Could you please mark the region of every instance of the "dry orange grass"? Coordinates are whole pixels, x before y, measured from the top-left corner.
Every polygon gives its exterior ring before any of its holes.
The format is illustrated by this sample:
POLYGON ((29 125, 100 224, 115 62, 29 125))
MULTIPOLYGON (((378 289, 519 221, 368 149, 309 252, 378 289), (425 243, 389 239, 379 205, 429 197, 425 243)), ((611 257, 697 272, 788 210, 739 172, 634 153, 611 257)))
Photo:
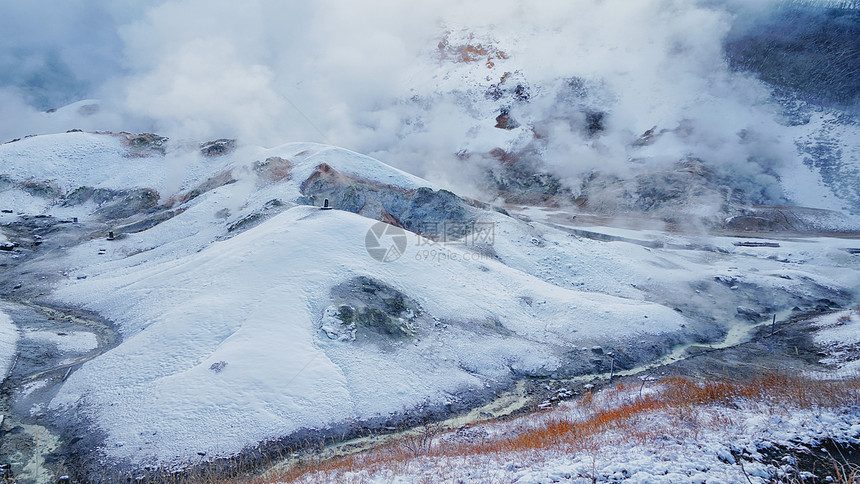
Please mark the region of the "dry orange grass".
POLYGON ((593 395, 589 393, 564 411, 552 410, 521 417, 511 421, 486 424, 490 436, 479 440, 459 439, 452 433, 422 439, 422 445, 416 446, 414 435, 364 453, 320 461, 310 460, 274 476, 253 481, 258 484, 280 482, 332 480, 342 482, 345 473, 362 471, 372 473, 405 471, 427 463, 452 465, 460 459, 489 458, 516 455, 525 462, 541 462, 548 452, 572 452, 591 451, 602 445, 614 442, 644 443, 668 434, 694 436, 698 432, 731 424, 730 417, 712 411, 707 419, 698 419, 698 410, 756 405, 764 411, 776 411, 788 409, 841 408, 859 405, 860 379, 825 381, 784 374, 770 373, 744 380, 696 380, 680 377, 665 378, 644 395, 638 394, 637 389, 620 384, 593 395))

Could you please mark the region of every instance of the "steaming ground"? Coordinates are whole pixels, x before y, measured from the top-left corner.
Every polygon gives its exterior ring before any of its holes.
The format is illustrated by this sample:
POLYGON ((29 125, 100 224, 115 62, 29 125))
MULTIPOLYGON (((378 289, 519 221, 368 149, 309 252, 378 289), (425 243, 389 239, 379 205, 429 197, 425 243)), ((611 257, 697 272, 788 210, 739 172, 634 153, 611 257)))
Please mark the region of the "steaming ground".
MULTIPOLYGON (((701 162, 720 183, 723 190, 697 201, 716 213, 724 203, 797 205, 857 214, 858 128, 852 113, 857 101, 856 8, 838 7, 835 2, 733 1, 554 1, 529 6, 520 2, 371 2, 358 6, 338 0, 312 3, 259 1, 238 10, 228 2, 185 0, 120 6, 110 1, 43 9, 36 2, 11 8, 2 21, 6 35, 0 48, 0 94, 4 101, 0 139, 72 129, 156 132, 175 140, 235 137, 248 144, 274 146, 287 140, 320 142, 350 148, 469 196, 484 199, 509 198, 505 176, 487 179, 486 171, 511 162, 528 176, 540 174, 550 177, 532 188, 544 197, 559 191, 586 198, 594 191, 594 173, 632 183, 643 174, 672 171, 678 163, 701 162), (827 188, 810 193, 803 189, 809 176, 823 179, 827 188), (48 113, 41 112, 84 99, 100 99, 48 113)), ((605 212, 641 211, 643 207, 606 207, 605 212)))

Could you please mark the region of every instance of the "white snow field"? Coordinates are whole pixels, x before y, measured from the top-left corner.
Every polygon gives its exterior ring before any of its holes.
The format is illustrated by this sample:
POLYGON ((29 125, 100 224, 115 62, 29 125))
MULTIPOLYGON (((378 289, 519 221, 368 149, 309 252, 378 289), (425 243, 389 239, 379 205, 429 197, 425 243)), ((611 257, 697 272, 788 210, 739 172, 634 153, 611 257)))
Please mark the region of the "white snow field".
POLYGON ((13 363, 16 352, 16 348, 18 337, 18 331, 10 317, 0 310, 0 381, 4 380, 9 372, 13 363))
MULTIPOLYGON (((103 456, 137 465, 182 463, 232 455, 268 439, 276 439, 304 429, 347 428, 359 421, 396 417, 417 409, 472 403, 473 398, 489 398, 521 375, 548 376, 579 371, 571 361, 588 362, 595 345, 629 353, 633 364, 669 351, 676 344, 719 340, 730 328, 753 323, 736 319, 739 306, 751 306, 763 319, 797 305, 808 306, 825 297, 848 301, 860 283, 856 259, 844 249, 855 242, 834 237, 781 240, 778 248, 734 247, 732 238, 580 227, 526 210, 532 221, 477 209, 476 221, 493 227, 493 236, 481 246, 436 244, 409 232, 405 252, 395 262, 378 262, 365 249, 368 233, 377 221, 351 213, 302 205, 302 184, 323 162, 339 172, 398 193, 436 185, 347 150, 309 143, 292 143, 269 149, 241 146, 223 156, 201 157, 197 145, 169 147, 164 155, 131 149, 124 135, 71 133, 31 138, 0 146, 4 172, 15 180, 51 181, 59 193, 69 193, 82 186, 121 189, 150 188, 158 191, 161 203, 175 199, 174 217, 145 230, 126 233, 113 241, 98 237, 26 263, 28 271, 62 275, 50 298, 57 303, 86 308, 116 323, 122 343, 75 369, 47 407, 52 414, 94 425, 104 434, 103 456), (348 330, 331 332, 336 304, 333 288, 347 288, 357 280, 372 280, 416 303, 422 312, 408 338, 379 335, 376 341, 352 341, 348 330), (227 173, 233 181, 191 197, 183 197, 206 180, 227 173), (287 161, 278 177, 261 176, 257 163, 276 158, 287 161), (621 236, 616 242, 599 241, 575 234, 574 229, 621 236), (243 230, 230 229, 260 214, 259 223, 243 230)), ((16 189, 0 191, 0 201, 15 206, 16 212, 98 220, 96 202, 67 207, 16 189)), ((81 339, 80 350, 93 346, 81 339)))
POLYGON ((60 334, 50 331, 28 331, 23 333, 23 337, 29 340, 38 342, 43 345, 54 345, 60 352, 84 353, 97 348, 98 344, 96 336, 92 333, 80 331, 60 334))
POLYGON ((827 356, 821 361, 836 367, 841 376, 860 376, 860 306, 854 309, 829 314, 818 318, 816 322, 820 329, 815 336, 816 342, 820 344, 826 348, 827 356))
MULTIPOLYGON (((393 263, 379 263, 369 257, 362 242, 374 221, 346 212, 298 206, 249 231, 181 259, 98 273, 60 289, 56 297, 81 304, 120 323, 126 341, 74 373, 54 401, 54 407, 83 403, 109 435, 107 447, 111 455, 130 458, 189 459, 199 451, 215 454, 236 453, 249 443, 284 435, 299 429, 405 411, 422 403, 443 403, 453 392, 506 376, 513 370, 524 372, 552 371, 560 363, 548 345, 574 345, 585 342, 679 331, 685 320, 678 313, 657 304, 559 288, 494 261, 417 261, 412 250, 393 263), (395 344, 392 348, 360 347, 328 339, 318 327, 324 311, 330 304, 329 288, 359 275, 382 280, 416 300, 429 313, 452 327, 419 333, 417 340, 395 344), (482 334, 478 331, 486 321, 496 319, 513 335, 482 334), (218 373, 209 368, 221 360, 227 365, 218 373), (522 301, 528 297, 540 301, 531 307, 522 301)), ((419 248, 420 237, 410 234, 409 247, 419 248)))

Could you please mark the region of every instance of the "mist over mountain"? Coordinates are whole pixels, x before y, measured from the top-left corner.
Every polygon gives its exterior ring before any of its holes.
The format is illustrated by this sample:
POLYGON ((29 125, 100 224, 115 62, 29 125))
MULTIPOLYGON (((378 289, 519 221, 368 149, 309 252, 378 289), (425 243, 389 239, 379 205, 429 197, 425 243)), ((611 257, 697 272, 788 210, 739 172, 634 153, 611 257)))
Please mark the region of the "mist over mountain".
POLYGON ((232 3, 185 0, 150 2, 72 2, 57 6, 39 2, 10 5, 0 27, 7 34, 0 43, 0 139, 72 129, 153 132, 174 139, 238 138, 240 142, 272 146, 288 141, 316 141, 350 148, 477 198, 492 199, 515 190, 540 197, 587 198, 604 212, 650 210, 654 203, 633 192, 631 205, 606 207, 591 193, 610 184, 620 194, 639 190, 623 184, 693 163, 708 169, 710 194, 696 202, 718 206, 732 200, 747 204, 797 204, 857 213, 858 131, 855 116, 858 92, 857 6, 849 2, 622 1, 488 2, 351 3, 338 0, 311 3, 254 1, 237 8, 232 3), (833 190, 828 199, 801 189, 808 177, 821 177, 833 190), (48 114, 44 111, 85 99, 97 99, 48 114), (521 180, 544 175, 543 181, 521 180))

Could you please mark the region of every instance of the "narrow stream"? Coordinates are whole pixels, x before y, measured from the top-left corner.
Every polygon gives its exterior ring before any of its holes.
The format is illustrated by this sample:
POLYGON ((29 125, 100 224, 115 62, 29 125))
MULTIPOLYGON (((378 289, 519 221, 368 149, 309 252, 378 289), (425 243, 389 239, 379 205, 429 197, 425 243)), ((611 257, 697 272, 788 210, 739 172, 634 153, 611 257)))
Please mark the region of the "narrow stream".
MULTIPOLYGON (((755 323, 733 322, 723 339, 711 344, 681 344, 659 359, 625 370, 601 373, 584 374, 573 378, 540 380, 544 382, 565 386, 590 382, 609 381, 610 377, 633 376, 677 362, 698 354, 702 351, 710 351, 728 348, 748 342, 757 328, 773 323, 771 318, 755 323)), ((528 391, 527 380, 519 380, 511 390, 502 393, 489 403, 473 409, 467 413, 455 416, 433 424, 435 429, 442 431, 455 429, 513 415, 533 404, 535 399, 528 391)), ((315 459, 325 460, 359 453, 395 441, 411 436, 419 435, 424 432, 422 426, 389 433, 360 437, 330 444, 310 456, 315 459)), ((263 473, 262 477, 269 477, 300 464, 309 457, 307 453, 298 452, 279 462, 263 473)), ((788 320, 792 313, 791 309, 776 313, 776 325, 788 320)))
MULTIPOLYGON (((614 371, 613 375, 618 377, 635 375, 674 363, 696 355, 703 351, 710 351, 729 348, 749 341, 754 330, 760 327, 773 324, 774 320, 776 325, 789 319, 792 314, 792 310, 784 310, 776 313, 775 319, 771 318, 755 323, 749 323, 737 322, 731 326, 723 339, 711 344, 695 344, 691 343, 678 345, 672 351, 660 358, 649 363, 625 370, 614 371), (697 349, 701 351, 691 351, 697 349)), ((570 379, 557 381, 572 382, 579 382, 595 380, 607 380, 611 377, 609 372, 604 373, 583 375, 570 379)))

